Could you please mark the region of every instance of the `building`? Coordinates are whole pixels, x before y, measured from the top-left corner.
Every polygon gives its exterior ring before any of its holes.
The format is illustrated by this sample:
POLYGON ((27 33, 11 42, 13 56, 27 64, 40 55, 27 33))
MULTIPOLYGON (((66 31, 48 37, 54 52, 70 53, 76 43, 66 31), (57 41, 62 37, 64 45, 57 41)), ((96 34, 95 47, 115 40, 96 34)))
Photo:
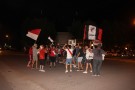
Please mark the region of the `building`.
POLYGON ((73 39, 73 37, 71 33, 67 32, 57 32, 56 38, 56 42, 60 44, 60 45, 64 45, 66 43, 67 44, 69 42, 67 41, 73 39))

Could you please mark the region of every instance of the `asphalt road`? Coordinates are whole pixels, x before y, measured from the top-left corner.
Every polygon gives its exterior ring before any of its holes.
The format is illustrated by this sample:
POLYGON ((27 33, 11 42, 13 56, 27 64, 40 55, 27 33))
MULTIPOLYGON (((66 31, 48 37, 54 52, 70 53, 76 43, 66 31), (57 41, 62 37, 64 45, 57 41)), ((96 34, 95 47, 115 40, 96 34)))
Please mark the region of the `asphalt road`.
POLYGON ((135 60, 118 59, 112 60, 114 59, 105 59, 102 66, 101 75, 100 77, 94 77, 93 78, 92 73, 84 74, 80 71, 81 72, 77 72, 74 68, 72 73, 69 73, 65 74, 65 69, 64 64, 57 64, 56 68, 54 68, 50 69, 48 64, 45 68, 46 72, 39 72, 38 70, 34 69, 27 68, 26 65, 28 60, 28 56, 23 54, 15 53, 17 54, 12 53, 8 53, 6 54, 0 55, 0 90, 135 90, 135 60))

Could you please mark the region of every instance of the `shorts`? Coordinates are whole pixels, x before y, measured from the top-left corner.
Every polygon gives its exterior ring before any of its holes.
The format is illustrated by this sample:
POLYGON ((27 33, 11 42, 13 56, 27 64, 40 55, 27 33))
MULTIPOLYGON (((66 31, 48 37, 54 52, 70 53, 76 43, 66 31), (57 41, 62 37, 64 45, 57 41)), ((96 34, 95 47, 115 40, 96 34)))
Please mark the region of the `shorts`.
POLYGON ((66 64, 72 64, 72 58, 68 59, 66 59, 66 64))
POLYGON ((40 59, 39 62, 39 64, 44 66, 44 59, 40 59))
POLYGON ((86 63, 92 63, 92 59, 86 59, 86 63))
POLYGON ((50 57, 50 61, 52 62, 56 62, 56 57, 50 57))
POLYGON ((78 57, 77 61, 78 59, 78 62, 82 62, 83 57, 78 57))
POLYGON ((38 56, 33 56, 33 60, 36 61, 38 60, 38 56))

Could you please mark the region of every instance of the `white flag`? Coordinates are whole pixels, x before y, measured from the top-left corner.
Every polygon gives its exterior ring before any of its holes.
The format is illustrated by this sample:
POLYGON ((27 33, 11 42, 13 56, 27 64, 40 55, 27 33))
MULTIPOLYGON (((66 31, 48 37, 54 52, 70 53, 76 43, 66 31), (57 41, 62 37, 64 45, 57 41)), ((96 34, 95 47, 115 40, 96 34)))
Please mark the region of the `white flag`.
POLYGON ((49 41, 53 43, 54 42, 49 35, 48 39, 51 40, 49 41))

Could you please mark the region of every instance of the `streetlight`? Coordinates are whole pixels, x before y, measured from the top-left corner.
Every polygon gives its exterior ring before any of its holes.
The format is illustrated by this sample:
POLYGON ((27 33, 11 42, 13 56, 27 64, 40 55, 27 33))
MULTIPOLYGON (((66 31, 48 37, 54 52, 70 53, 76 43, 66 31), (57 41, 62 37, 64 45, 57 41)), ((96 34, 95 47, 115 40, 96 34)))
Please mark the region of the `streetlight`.
POLYGON ((10 36, 7 35, 4 37, 8 38, 10 36))

